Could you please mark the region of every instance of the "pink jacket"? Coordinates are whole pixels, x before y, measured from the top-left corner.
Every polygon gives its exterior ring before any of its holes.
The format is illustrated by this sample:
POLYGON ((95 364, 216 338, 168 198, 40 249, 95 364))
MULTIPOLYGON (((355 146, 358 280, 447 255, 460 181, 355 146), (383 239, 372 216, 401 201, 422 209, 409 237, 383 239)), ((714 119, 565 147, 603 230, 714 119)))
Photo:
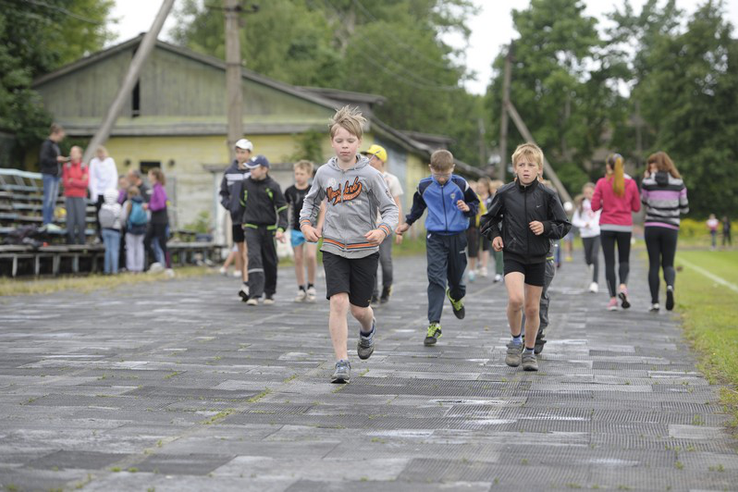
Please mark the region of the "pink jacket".
POLYGON ((614 193, 611 179, 606 177, 598 180, 591 202, 592 211, 602 210, 599 223, 602 225, 633 226, 632 212, 638 212, 641 206, 638 188, 635 182, 632 178, 625 176, 625 192, 623 196, 619 197, 614 193))

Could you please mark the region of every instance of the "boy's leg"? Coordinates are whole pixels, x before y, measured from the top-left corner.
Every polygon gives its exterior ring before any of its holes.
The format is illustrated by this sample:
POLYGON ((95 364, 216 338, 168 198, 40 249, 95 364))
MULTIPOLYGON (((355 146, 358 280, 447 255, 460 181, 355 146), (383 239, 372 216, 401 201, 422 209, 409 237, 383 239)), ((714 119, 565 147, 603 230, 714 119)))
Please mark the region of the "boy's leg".
POLYGON ((248 281, 248 253, 245 240, 244 242, 236 243, 237 248, 238 252, 237 256, 235 260, 236 264, 236 269, 241 272, 242 280, 246 284, 248 281))
POLYGON ((447 276, 450 296, 456 301, 460 301, 465 297, 466 287, 463 281, 463 277, 467 264, 466 248, 467 244, 467 239, 465 233, 461 233, 453 236, 449 236, 447 276))
POLYGON ((262 296, 264 288, 264 271, 261 254, 261 247, 262 237, 259 230, 251 227, 244 228, 247 251, 248 249, 248 282, 250 298, 258 299, 262 296))
POLYGON ((427 237, 427 273, 429 285, 427 290, 428 298, 428 317, 429 323, 440 323, 445 296, 448 256, 448 247, 445 240, 445 236, 429 233, 427 237))
POLYGON ((548 290, 553 280, 556 273, 556 269, 554 260, 546 260, 545 268, 544 285, 541 293, 539 307, 539 327, 536 338, 536 353, 540 353, 543 349, 543 345, 546 343, 545 336, 545 331, 549 324, 548 310, 549 311, 550 298, 548 290))
POLYGON ((262 235, 262 260, 264 269, 265 281, 264 291, 267 298, 273 298, 277 289, 277 277, 278 259, 275 240, 275 231, 264 228, 260 228, 262 235))
POLYGON ((507 315, 511 334, 514 337, 520 337, 521 333, 522 319, 525 296, 525 288, 524 284, 525 278, 522 272, 514 271, 505 275, 505 284, 508 295, 507 315))
POLYGON ((335 356, 337 361, 348 359, 347 349, 348 329, 347 315, 349 307, 349 298, 348 293, 344 292, 335 294, 330 297, 329 327, 330 334, 335 356))
POLYGON ((393 280, 392 248, 394 238, 391 234, 380 244, 379 251, 379 261, 381 265, 382 273, 382 279, 383 289, 388 289, 392 286, 393 280))
POLYGON ((309 284, 314 285, 316 276, 317 264, 317 243, 311 243, 305 242, 305 261, 307 265, 307 276, 309 284))
POLYGON ((296 278, 298 286, 298 288, 305 288, 305 279, 304 256, 304 252, 306 249, 305 243, 293 246, 296 278))
POLYGON ((364 258, 348 260, 350 269, 349 282, 350 289, 349 296, 349 301, 352 315, 361 325, 361 331, 368 335, 372 330, 372 322, 374 318, 373 310, 370 305, 371 293, 369 287, 373 284, 372 277, 376 277, 379 258, 379 253, 375 253, 364 258))

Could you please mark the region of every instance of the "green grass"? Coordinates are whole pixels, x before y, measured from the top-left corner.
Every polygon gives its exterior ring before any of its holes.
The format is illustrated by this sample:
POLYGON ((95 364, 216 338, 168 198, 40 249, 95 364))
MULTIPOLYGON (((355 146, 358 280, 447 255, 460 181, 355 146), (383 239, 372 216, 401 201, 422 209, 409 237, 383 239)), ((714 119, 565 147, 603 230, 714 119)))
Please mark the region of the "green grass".
POLYGON ((738 394, 735 390, 738 386, 738 325, 735 321, 738 317, 738 293, 712 280, 681 262, 682 258, 733 284, 738 283, 738 251, 681 251, 677 253, 676 267, 681 270, 677 275, 676 290, 677 309, 682 315, 686 335, 700 355, 700 367, 711 382, 722 382, 728 386, 722 393, 721 402, 729 408, 734 417, 733 425, 738 427, 738 394))

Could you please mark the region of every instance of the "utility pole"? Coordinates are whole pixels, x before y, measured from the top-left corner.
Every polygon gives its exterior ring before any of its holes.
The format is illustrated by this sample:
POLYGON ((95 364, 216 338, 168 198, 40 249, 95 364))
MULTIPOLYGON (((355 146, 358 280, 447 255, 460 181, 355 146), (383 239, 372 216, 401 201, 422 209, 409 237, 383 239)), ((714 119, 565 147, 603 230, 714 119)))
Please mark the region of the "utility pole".
POLYGON ((508 124, 508 108, 510 104, 510 87, 511 81, 512 59, 513 43, 511 42, 509 46, 505 61, 503 84, 503 91, 501 117, 499 150, 500 154, 500 161, 498 165, 497 179, 505 181, 505 176, 508 159, 507 152, 508 124))
POLYGON ((242 87, 242 70, 240 44, 240 14, 242 10, 240 0, 224 0, 226 59, 226 85, 228 120, 228 134, 227 143, 229 151, 229 163, 235 158, 235 142, 243 136, 242 87))
POLYGON ((479 147, 479 165, 482 170, 486 169, 487 152, 485 138, 485 133, 486 133, 484 124, 483 120, 480 116, 478 119, 479 147))
POLYGON ((156 40, 173 5, 175 0, 164 0, 150 30, 145 34, 132 60, 129 68, 115 98, 111 104, 103 121, 88 145, 84 153, 83 162, 88 163, 94 155, 98 146, 106 142, 115 123, 123 108, 124 104, 134 87, 139 77, 142 68, 155 45, 156 40))

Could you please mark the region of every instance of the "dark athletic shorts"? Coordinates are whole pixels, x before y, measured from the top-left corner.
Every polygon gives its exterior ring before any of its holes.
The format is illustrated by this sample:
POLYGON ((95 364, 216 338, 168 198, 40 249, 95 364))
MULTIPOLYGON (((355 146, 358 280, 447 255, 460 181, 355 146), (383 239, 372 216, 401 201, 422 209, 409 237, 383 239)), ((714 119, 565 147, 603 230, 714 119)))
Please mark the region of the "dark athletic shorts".
POLYGON ((525 277, 525 284, 542 287, 544 286, 546 265, 546 261, 539 263, 529 264, 525 264, 517 260, 503 256, 504 266, 504 274, 506 275, 513 272, 521 272, 525 277))
POLYGON ((245 240, 244 232, 243 227, 241 224, 233 224, 232 227, 232 234, 233 242, 236 243, 243 243, 245 240))
POLYGON ((325 271, 326 285, 326 298, 329 299, 334 295, 341 293, 348 293, 350 304, 360 307, 369 307, 373 292, 379 257, 379 253, 377 252, 366 257, 357 259, 349 259, 327 252, 323 252, 323 263, 325 271))

